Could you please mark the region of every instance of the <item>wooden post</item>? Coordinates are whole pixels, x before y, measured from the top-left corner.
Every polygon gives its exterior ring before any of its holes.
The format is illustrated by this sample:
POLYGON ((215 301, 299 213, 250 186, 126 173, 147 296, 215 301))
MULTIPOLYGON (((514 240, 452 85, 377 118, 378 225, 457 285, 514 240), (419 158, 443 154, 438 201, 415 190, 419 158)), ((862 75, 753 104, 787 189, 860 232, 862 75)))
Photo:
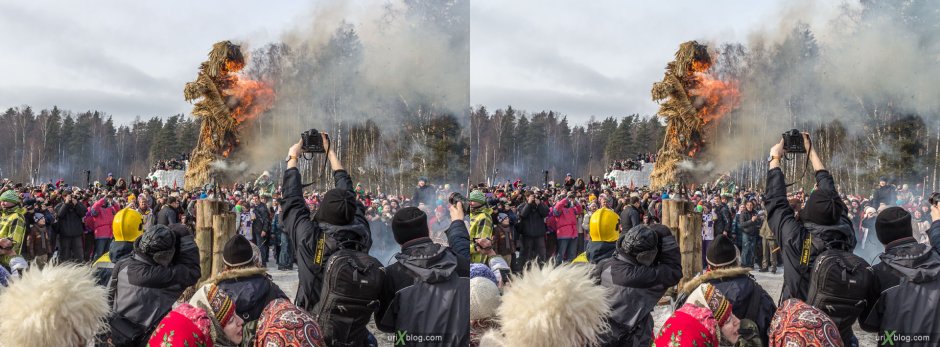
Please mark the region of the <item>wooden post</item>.
POLYGON ((701 235, 702 225, 702 217, 700 213, 694 212, 693 205, 690 201, 673 199, 663 201, 662 223, 671 229, 679 244, 683 276, 680 282, 680 286, 690 280, 702 270, 701 258, 702 252, 702 239, 701 235))
POLYGON ((195 241, 199 249, 201 274, 200 279, 200 283, 211 277, 212 270, 213 232, 211 221, 214 213, 213 209, 214 205, 212 201, 205 200, 197 201, 196 208, 196 220, 195 241))
POLYGON ((224 246, 231 237, 235 234, 236 216, 230 212, 226 211, 213 217, 213 243, 214 247, 212 253, 212 275, 220 273, 225 267, 222 257, 224 246))
POLYGON ((701 235, 702 221, 702 215, 693 211, 680 215, 679 239, 678 239, 681 258, 682 270, 682 278, 679 284, 681 286, 696 276, 702 270, 701 257, 701 247, 702 239, 701 235))

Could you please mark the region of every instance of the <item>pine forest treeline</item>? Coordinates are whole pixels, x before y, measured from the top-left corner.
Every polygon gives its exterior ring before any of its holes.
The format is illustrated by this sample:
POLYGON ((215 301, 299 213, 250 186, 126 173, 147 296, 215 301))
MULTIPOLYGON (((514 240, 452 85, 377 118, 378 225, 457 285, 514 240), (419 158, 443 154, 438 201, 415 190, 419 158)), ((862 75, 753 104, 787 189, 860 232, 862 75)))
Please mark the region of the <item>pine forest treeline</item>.
POLYGON ((102 179, 109 173, 113 173, 116 177, 145 176, 156 161, 177 157, 190 152, 194 145, 198 133, 199 123, 191 118, 180 115, 162 118, 154 117, 146 121, 139 118, 128 124, 116 124, 111 116, 99 111, 72 112, 55 107, 38 111, 29 106, 23 106, 8 109, 0 115, 0 123, 7 125, 5 135, 0 137, 0 176, 19 182, 53 182, 61 178, 72 184, 85 184, 86 171, 90 171, 91 182, 102 179))
POLYGON ((497 183, 520 178, 531 184, 544 181, 544 171, 548 171, 550 180, 560 181, 567 172, 579 177, 603 175, 609 161, 629 159, 640 153, 655 153, 662 143, 665 128, 656 117, 633 115, 621 117, 608 117, 599 121, 593 118, 585 124, 570 125, 566 116, 553 111, 543 111, 536 113, 529 113, 509 107, 490 112, 486 107, 480 106, 471 113, 470 127, 472 172, 471 179, 474 183, 483 182, 497 183))

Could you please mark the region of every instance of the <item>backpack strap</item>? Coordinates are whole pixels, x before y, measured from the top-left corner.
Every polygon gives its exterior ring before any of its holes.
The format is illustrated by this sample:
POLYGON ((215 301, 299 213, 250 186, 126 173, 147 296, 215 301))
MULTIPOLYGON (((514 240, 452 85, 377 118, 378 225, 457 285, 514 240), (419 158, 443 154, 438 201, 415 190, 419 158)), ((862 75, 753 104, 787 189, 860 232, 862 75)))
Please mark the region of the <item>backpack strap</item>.
POLYGON ((808 232, 803 242, 800 263, 805 266, 809 266, 811 250, 812 248, 812 235, 808 232))

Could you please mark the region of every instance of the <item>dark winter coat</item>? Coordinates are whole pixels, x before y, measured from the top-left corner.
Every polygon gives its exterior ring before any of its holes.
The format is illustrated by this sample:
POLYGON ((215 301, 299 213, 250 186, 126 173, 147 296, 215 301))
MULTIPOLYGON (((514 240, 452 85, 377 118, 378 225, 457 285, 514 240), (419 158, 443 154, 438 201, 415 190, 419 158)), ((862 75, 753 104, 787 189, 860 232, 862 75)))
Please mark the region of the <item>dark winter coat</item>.
MULTIPOLYGON (((842 216, 838 225, 832 226, 822 226, 809 223, 804 224, 797 220, 794 213, 787 200, 785 179, 781 169, 775 168, 768 172, 764 202, 770 228, 777 232, 777 241, 782 253, 782 264, 784 268, 784 283, 781 293, 780 302, 790 298, 795 298, 805 301, 807 297, 812 265, 816 258, 825 248, 822 244, 825 239, 830 241, 837 239, 844 241, 848 251, 852 251, 856 243, 856 238, 851 223, 845 212, 842 216), (807 237, 812 237, 812 245, 807 252, 807 257, 803 258, 803 245, 807 237)), ((827 189, 835 191, 834 181, 830 173, 824 169, 815 173, 818 189, 827 189)))
POLYGON ((103 286, 108 286, 116 263, 125 258, 133 254, 133 242, 123 241, 112 241, 107 256, 108 261, 104 261, 104 255, 94 263, 94 274, 97 284, 103 286))
POLYGON ((204 286, 215 284, 231 296, 234 301, 237 315, 245 322, 242 346, 251 346, 257 334, 257 322, 266 306, 272 301, 279 298, 288 299, 287 295, 276 285, 268 274, 266 269, 253 267, 225 270, 207 281, 204 286))
MULTIPOLYGON (((402 245, 402 252, 396 256, 397 262, 385 268, 386 279, 379 309, 375 315, 375 321, 378 328, 384 332, 406 331, 410 334, 421 335, 445 333, 443 346, 468 346, 469 338, 469 256, 459 256, 447 247, 432 242, 430 238, 418 238, 402 245)), ((449 241, 453 232, 449 230, 449 241)))
POLYGON ((872 206, 877 209, 880 207, 880 204, 884 204, 888 206, 892 206, 896 205, 897 201, 897 190, 896 186, 892 185, 886 185, 883 187, 879 187, 874 190, 873 195, 872 202, 872 206))
MULTIPOLYGON (((312 220, 310 213, 302 194, 301 177, 299 170, 294 167, 285 171, 282 188, 284 196, 281 202, 283 227, 289 238, 298 267, 299 285, 294 303, 310 313, 321 297, 324 265, 334 250, 324 246, 327 236, 342 233, 356 236, 362 240, 365 247, 363 251, 368 252, 372 243, 370 227, 365 217, 365 207, 356 201, 357 209, 352 225, 338 226, 312 220)), ((338 170, 333 173, 335 187, 353 192, 353 186, 351 178, 345 170, 338 170)))
POLYGON ((158 213, 157 218, 157 224, 163 225, 167 225, 175 224, 179 223, 178 211, 170 205, 164 205, 158 213))
MULTIPOLYGON (((862 328, 871 332, 894 331, 899 335, 923 334, 940 331, 940 311, 936 307, 936 303, 940 302, 940 251, 928 245, 920 244, 911 238, 902 240, 896 244, 889 244, 886 248, 886 252, 879 257, 884 265, 875 270, 880 282, 889 282, 881 278, 889 276, 898 276, 898 284, 882 289, 880 296, 867 312, 863 312, 860 322, 862 328)), ((940 232, 932 227, 931 241, 940 237, 940 232)))
POLYGON ((155 262, 150 256, 136 252, 131 256, 121 260, 115 265, 109 285, 109 294, 112 299, 112 316, 109 322, 112 336, 116 338, 120 336, 137 336, 133 346, 139 345, 147 339, 159 321, 171 310, 173 305, 186 288, 196 284, 200 277, 199 252, 191 234, 180 238, 178 252, 170 266, 163 266, 155 262))
POLYGON ((758 236, 762 221, 758 215, 756 211, 749 211, 745 210, 737 215, 737 221, 738 225, 741 229, 742 233, 752 237, 758 236), (752 221, 751 219, 757 215, 757 220, 752 221))
POLYGON ((524 237, 533 238, 543 237, 546 235, 547 231, 545 220, 549 213, 549 208, 544 204, 535 204, 523 203, 520 208, 520 226, 519 231, 524 237))
POLYGON ((608 322, 612 329, 601 337, 601 346, 649 346, 652 340, 654 322, 651 312, 668 288, 677 285, 682 276, 679 248, 673 235, 664 235, 661 241, 661 252, 652 266, 645 266, 626 256, 624 250, 618 249, 613 257, 600 261, 594 270, 593 276, 596 282, 610 290, 612 302, 611 313, 608 322))
MULTIPOLYGON (((734 315, 740 319, 749 319, 757 325, 759 333, 764 345, 768 345, 768 331, 772 318, 776 311, 776 306, 771 297, 756 281, 750 274, 750 269, 744 268, 725 268, 708 271, 698 276, 683 285, 679 297, 683 300, 700 285, 704 283, 710 283, 731 302, 734 315), (755 299, 759 306, 753 310, 754 316, 747 316, 755 299), (759 296, 754 299, 754 295, 759 296)), ((675 307, 680 307, 685 302, 678 302, 675 307)))
POLYGON ((88 209, 81 203, 62 203, 57 206, 56 211, 58 219, 57 223, 59 235, 66 237, 77 237, 82 235, 84 231, 83 219, 88 209))
MULTIPOLYGON (((271 236, 271 218, 270 211, 267 206, 263 204, 252 206, 252 211, 254 214, 255 218, 252 222, 252 232, 256 240, 261 239, 265 241, 269 240, 271 236), (267 235, 263 237, 260 234, 265 231, 267 235)), ((259 242, 259 244, 267 244, 265 243, 259 242)))
POLYGON ((714 231, 716 235, 720 235, 723 232, 727 232, 729 236, 732 234, 731 231, 732 219, 733 217, 727 204, 722 203, 718 205, 716 212, 717 218, 714 222, 714 231))
POLYGON ((416 187, 412 200, 413 204, 416 206, 420 203, 425 203, 428 207, 433 206, 436 201, 436 193, 434 188, 429 184, 427 184, 423 187, 416 187))
POLYGON ((631 205, 627 205, 623 210, 620 215, 621 230, 625 232, 637 225, 640 225, 642 222, 641 214, 639 210, 635 207, 631 205))

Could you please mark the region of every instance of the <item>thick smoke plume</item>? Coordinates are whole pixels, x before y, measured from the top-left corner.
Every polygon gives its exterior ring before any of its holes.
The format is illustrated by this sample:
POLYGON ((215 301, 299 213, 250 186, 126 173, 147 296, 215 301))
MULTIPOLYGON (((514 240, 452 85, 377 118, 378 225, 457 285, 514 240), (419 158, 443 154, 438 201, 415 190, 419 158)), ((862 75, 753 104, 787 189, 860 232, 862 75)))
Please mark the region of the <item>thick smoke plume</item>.
MULTIPOLYGON (((722 122, 710 137, 712 142, 707 158, 717 163, 716 171, 728 171, 736 169, 744 162, 766 157, 768 148, 780 139, 781 132, 793 128, 817 128, 837 122, 846 132, 846 136, 873 136, 877 121, 893 121, 892 115, 916 115, 924 120, 928 127, 935 127, 940 103, 937 92, 937 78, 940 70, 940 2, 925 0, 864 0, 859 3, 847 3, 823 18, 816 18, 821 11, 809 2, 797 2, 784 11, 776 26, 752 34, 746 43, 711 43, 719 52, 719 63, 715 70, 722 76, 740 80, 742 99, 738 110, 722 122)), ((835 162, 850 160, 845 154, 835 153, 831 159, 835 162)), ((875 138, 867 144, 877 148, 879 139, 875 138)))
MULTIPOLYGON (((274 84, 277 98, 273 109, 249 126, 239 159, 249 163, 251 172, 261 172, 285 156, 288 146, 300 140, 300 133, 311 128, 329 132, 340 156, 352 172, 379 179, 386 183, 403 172, 433 176, 421 170, 430 166, 429 145, 443 142, 445 147, 458 142, 469 110, 469 4, 466 0, 432 1, 401 0, 383 3, 334 1, 318 6, 293 29, 283 34, 281 42, 258 46, 251 52, 248 70, 251 77, 274 84)), ((442 165, 459 165, 460 151, 439 147, 435 154, 442 165)), ((405 179, 398 177, 400 185, 413 185, 412 178, 405 179)), ((323 165, 313 160, 305 164, 323 165)))

